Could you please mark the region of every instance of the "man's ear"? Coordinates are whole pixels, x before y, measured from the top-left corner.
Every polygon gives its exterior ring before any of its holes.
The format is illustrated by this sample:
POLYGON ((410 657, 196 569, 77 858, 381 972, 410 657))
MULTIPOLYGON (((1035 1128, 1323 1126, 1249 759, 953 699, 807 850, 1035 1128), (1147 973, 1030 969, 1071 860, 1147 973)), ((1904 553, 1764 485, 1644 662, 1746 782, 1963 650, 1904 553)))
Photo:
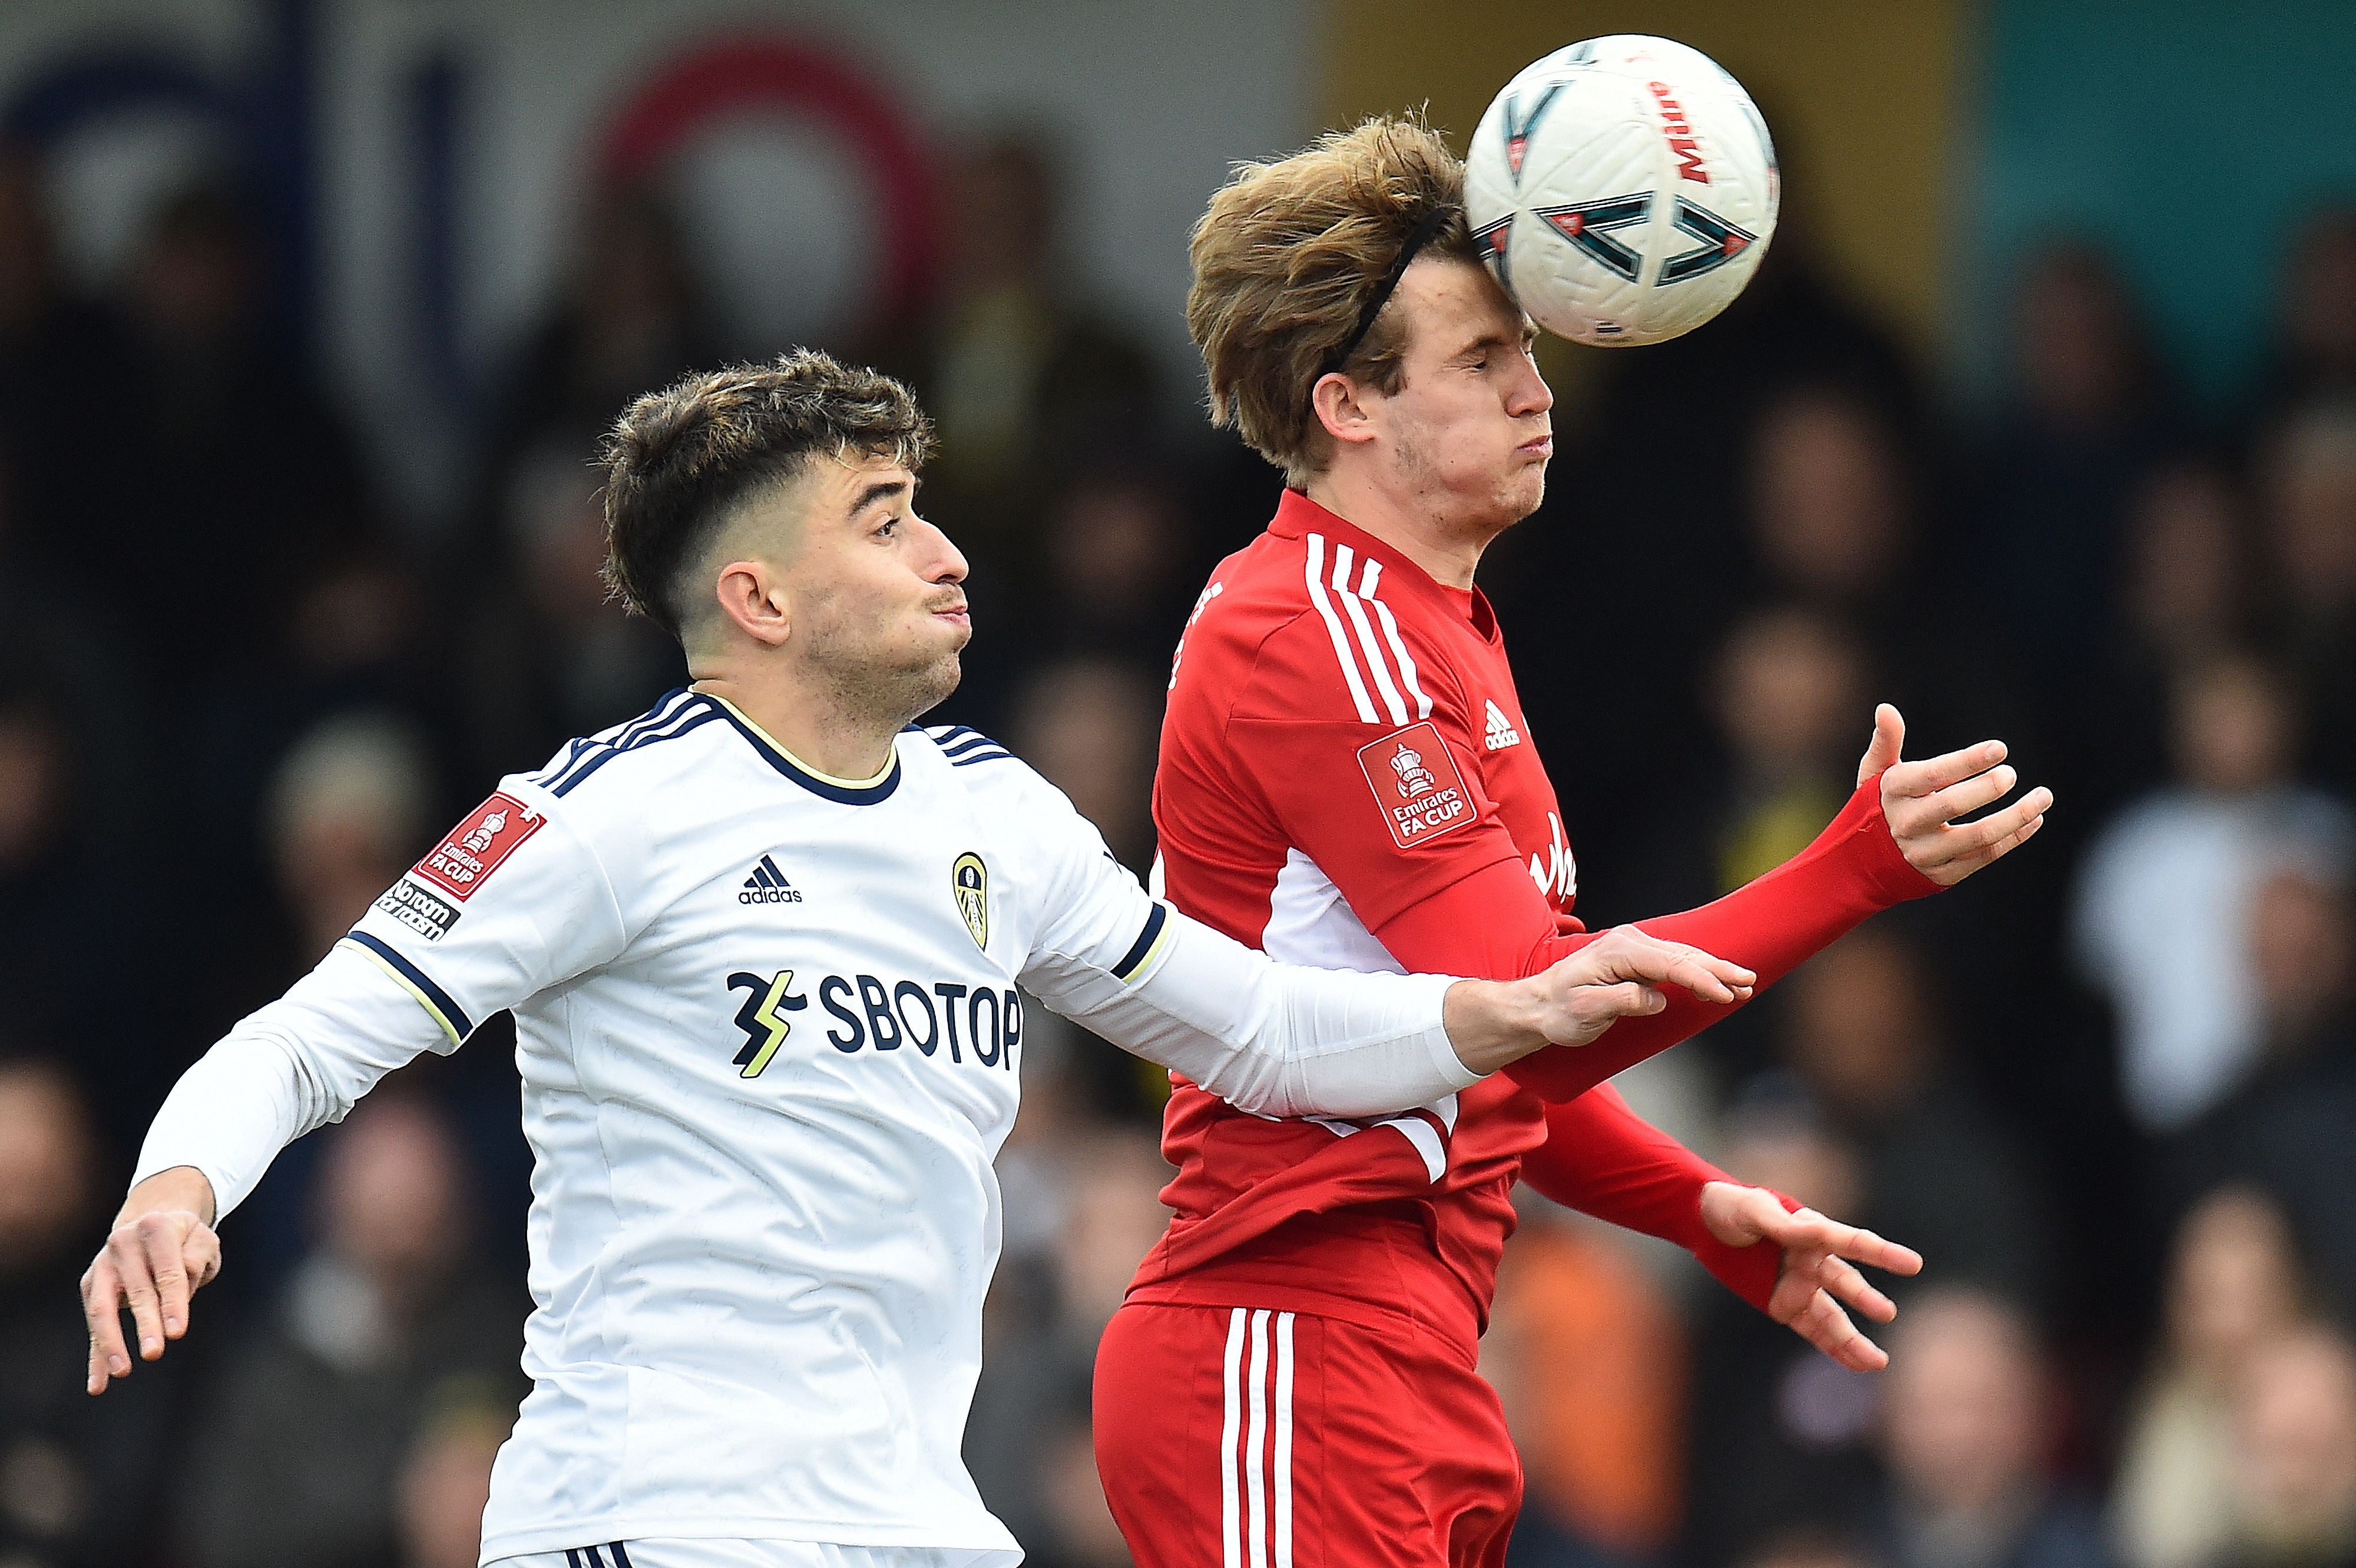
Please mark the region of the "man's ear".
POLYGON ((718 575, 714 592, 722 616, 741 633, 766 647, 782 647, 791 633, 791 596, 770 564, 756 560, 739 560, 723 566, 718 575))
POLYGON ((1327 434, 1337 442, 1355 444, 1373 440, 1376 436, 1365 390, 1342 372, 1327 372, 1312 386, 1312 409, 1327 434))

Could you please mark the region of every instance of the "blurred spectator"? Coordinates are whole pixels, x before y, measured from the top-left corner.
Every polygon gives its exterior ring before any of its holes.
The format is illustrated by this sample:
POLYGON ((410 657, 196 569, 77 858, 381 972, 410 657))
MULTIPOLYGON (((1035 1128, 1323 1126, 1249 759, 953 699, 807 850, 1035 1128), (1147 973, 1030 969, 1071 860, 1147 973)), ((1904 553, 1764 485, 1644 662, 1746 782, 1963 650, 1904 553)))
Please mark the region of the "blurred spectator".
POLYGON ((2304 225, 2290 252, 2276 298, 2278 331, 2275 358, 2259 406, 2277 409, 2318 397, 2356 395, 2356 208, 2341 206, 2319 211, 2304 225))
POLYGON ((1036 569, 1014 573, 983 568, 969 585, 982 634, 964 656, 965 679, 953 705, 985 730, 1000 723, 1019 676, 1047 660, 1103 658, 1152 676, 1157 693, 1165 683, 1169 660, 1209 562, 1187 499, 1183 470, 1142 463, 1083 470, 1064 487, 1045 513, 1036 569))
MULTIPOLYGON (((87 1394, 88 1340, 80 1308, 78 1281, 103 1218, 89 1120, 79 1090, 62 1068, 29 1059, 0 1060, 0 1561, 15 1568, 115 1568, 144 1549, 166 1470, 172 1417, 186 1369, 186 1356, 137 1369, 100 1401, 87 1394)), ((195 1321, 210 1316, 199 1302, 195 1321)))
POLYGON ((1976 468, 1983 488, 1973 508, 1973 551, 1990 592, 2037 663, 2068 668, 2093 653, 2104 628, 2123 504, 2146 468, 2164 451, 2179 426, 2168 377, 2126 280, 2109 254, 2085 242, 2059 242, 2031 254, 2022 265, 2014 305, 2011 383, 2006 406, 1976 468))
POLYGON ((518 456, 508 475, 500 516, 505 549, 492 553, 514 562, 513 578, 490 572, 463 584, 467 618, 465 701, 477 773, 492 775, 540 767, 568 738, 597 733, 648 709, 665 690, 686 682, 683 653, 668 634, 608 601, 599 573, 605 553, 598 472, 588 464, 585 448, 550 441, 518 456))
MULTIPOLYGON (((135 827, 107 811, 111 790, 93 775, 80 733, 69 720, 64 693, 44 662, 16 657, 0 637, 0 994, 9 997, 12 1025, 63 1041, 104 1016, 119 996, 110 933, 118 929, 119 911, 111 908, 107 873, 117 866, 104 841, 116 829, 135 827)), ((124 1070, 153 1068, 142 1052, 134 1056, 124 1070)))
POLYGON ((1087 1380, 1068 1381, 1051 1404, 1044 1431, 1038 1439, 1040 1491, 1044 1504, 1043 1529, 1036 1541, 1026 1541, 1025 1563, 1040 1568, 1130 1568, 1131 1558, 1108 1503, 1096 1463, 1092 1434, 1092 1410, 1087 1380))
POLYGON ((1162 682, 1137 668, 1103 660, 1083 659, 1049 665, 1035 672, 1018 693, 1009 736, 1013 750, 1071 798, 1080 813, 1099 829, 1117 858, 1141 875, 1151 863, 1153 838, 1151 797, 1162 706, 1162 682))
MULTIPOLYGON (((1686 1529, 1676 1560, 1695 1568, 1722 1568, 1749 1557, 1759 1541, 1797 1528, 1851 1518, 1869 1494, 1872 1472, 1869 1451, 1877 1396, 1874 1376, 1847 1371, 1729 1292, 1706 1291, 1694 1334, 1693 1395, 1686 1455, 1686 1529)), ((1865 1194, 1858 1153, 1826 1126, 1796 1080, 1770 1073, 1751 1081, 1729 1114, 1719 1164, 1740 1179, 1771 1187, 1828 1214, 1858 1214, 1865 1194)))
POLYGON ((2120 1019, 2122 1085, 2129 1110, 2147 1131, 2165 1133, 2182 1127, 2229 1092, 2254 1059, 2262 1021, 2245 940, 2249 892, 2264 869, 2282 857, 2345 856, 2356 827, 2344 802, 2297 784, 2293 770, 2296 720, 2291 694, 2275 670, 2244 654, 2216 654, 2188 665, 2171 686, 2169 727, 2174 779, 2118 814, 2101 831, 2079 865, 2070 941, 2083 974, 2111 1001, 2120 1019))
MULTIPOLYGON (((1922 465, 1890 411, 1838 384, 1799 381, 1764 404, 1749 434, 1743 503, 1760 588, 1829 617, 1862 640, 1875 699, 1897 703, 1909 719, 1915 755, 1954 725, 1969 721, 1977 734, 2002 733, 2019 748, 2026 736, 2014 675, 1973 586, 1978 562, 1999 558, 1976 542, 1969 552, 1925 551, 1931 534, 1922 465)), ((1870 732, 1870 703, 1848 720, 1859 736, 1870 732)))
POLYGON ((284 1563, 359 1568, 397 1562, 396 1480, 436 1388, 454 1376, 482 1378, 513 1402, 524 1305, 512 1284, 494 1284, 470 1263, 471 1170, 447 1122, 430 1103, 397 1089, 380 1089, 332 1134, 322 1155, 317 1192, 318 1245, 290 1280, 279 1303, 209 1386, 181 1505, 183 1540, 199 1568, 276 1568, 284 1563))
POLYGON ((2228 1179, 2255 1181, 2285 1205, 2333 1309, 2356 1313, 2356 1217, 2343 1198, 2351 1134, 2356 1134, 2356 915, 2351 915, 2346 862, 2283 864, 2263 876, 2250 894, 2247 949, 2259 1002, 2261 1026, 2255 1063, 2248 1079, 2176 1141, 2172 1153, 2179 1192, 2195 1192, 2228 1179))
POLYGON ((2026 1313, 2001 1296, 1951 1287, 1936 1287, 1913 1298, 1891 1330, 1881 1428, 1889 1486, 1874 1517, 1880 1558, 1892 1568, 2102 1568, 2110 1561, 2095 1514, 2083 1504, 2058 1493, 2046 1473, 2045 1456, 2051 1436, 2051 1371, 2026 1313))
MULTIPOLYGON (((87 542, 80 534, 92 514, 112 519, 128 499, 113 456, 123 431, 114 405, 123 369, 123 347, 112 326, 93 305, 69 293, 60 273, 41 163, 32 147, 0 142, 0 464, 16 471, 23 516, 14 549, 25 561, 49 575, 87 542)), ((0 560, 8 555, 12 542, 0 538, 0 560)))
POLYGON ((1783 1059, 1808 1086, 1828 1120, 1858 1151, 1863 1188, 1856 1208, 1835 1212, 1922 1251, 1934 1280, 1971 1283, 2028 1303, 2042 1300, 2049 1271, 2046 1212, 2019 1151, 1989 1110, 1951 1069, 1922 954, 1885 921, 1859 929, 1803 966, 1784 983, 1783 1059))
POLYGON ((302 739, 284 759, 270 791, 269 836, 281 895, 292 918, 295 949, 279 988, 327 953, 431 843, 433 785, 423 749, 404 725, 384 717, 357 715, 328 721, 302 739))
POLYGON ((1877 1568, 1877 1561, 1852 1531, 1833 1521, 1797 1525, 1772 1532, 1752 1553, 1740 1561, 1738 1568, 1877 1568))
POLYGON ((2220 1568, 2340 1568, 2356 1560, 2356 1353, 2342 1332, 2309 1324, 2277 1335, 2251 1353, 2233 1394, 2233 1435, 2235 1450, 2233 1540, 2219 1561, 2220 1568))
MULTIPOLYGON (((721 357, 710 301, 691 265, 678 214, 658 192, 641 188, 594 192, 582 215, 577 243, 553 306, 519 347, 484 421, 486 506, 494 510, 508 501, 511 470, 528 453, 551 447, 579 465, 591 460, 596 439, 631 401, 721 357)), ((459 542, 470 557, 482 541, 459 542)))
POLYGON ((168 585, 171 602, 195 613, 203 635, 189 636, 190 616, 160 612, 139 596, 108 594, 126 635, 147 647, 170 685, 199 690, 204 678, 268 656, 293 566, 329 542, 359 534, 366 493, 354 448, 327 393, 273 336, 263 280, 268 260, 256 214, 244 194, 227 177, 209 177, 168 194, 150 215, 119 299, 132 362, 110 428, 108 467, 135 487, 113 526, 75 530, 74 580, 112 583, 132 560, 145 581, 168 585))
POLYGON ((2077 812, 2105 812, 2166 770, 2167 693, 2179 671, 2199 660, 2243 646, 2250 631, 2253 590, 2245 505, 2231 477, 2216 460, 2198 454, 2165 460, 2149 472, 2128 499, 2120 558, 2114 564, 2120 601, 2104 650, 2091 665, 2054 672, 2073 693, 2070 718, 2078 741, 2055 757, 2071 774, 2058 782, 2077 812))
POLYGON ((1035 535, 1044 476, 1076 454, 1131 451, 1152 441, 1160 396, 1149 355, 1130 330, 1095 309, 1062 251, 1061 216, 1069 183, 1055 144, 1025 128, 1006 127, 956 141, 941 187, 949 206, 942 230, 949 246, 941 295, 926 318, 884 349, 884 362, 909 377, 938 426, 942 448, 926 474, 927 510, 977 562, 977 573, 1036 571, 1044 542, 1035 535))
POLYGON ((1513 1238, 1482 1353, 1483 1371, 1497 1388, 1526 1471, 1525 1497, 1508 1559, 1514 1568, 1558 1568, 1654 1561, 1671 1544, 1682 1511, 1678 1487, 1687 1369, 1683 1328, 1669 1300, 1613 1232, 1535 1205, 1537 1210, 1513 1238))
POLYGON ((1727 803, 1713 814, 1719 825, 1710 886, 1687 889, 1680 904, 1698 903, 1749 882, 1804 848, 1850 796, 1872 709, 1864 651, 1838 623, 1814 610, 1786 607, 1750 611, 1730 631, 1716 669, 1710 713, 1727 746, 1726 766, 1713 777, 1727 803))
POLYGON ((2303 1309, 2304 1284, 2287 1226, 2279 1208, 2255 1189, 2235 1187, 2211 1191, 2189 1212, 2175 1237, 2166 1285, 2164 1341, 2129 1413, 2112 1498, 2113 1539, 2128 1568, 2204 1568, 2216 1562, 2231 1534, 2231 1477, 2235 1447, 2229 1401, 2254 1350, 2291 1326, 2303 1309))
POLYGON ((513 1402, 499 1398, 508 1389, 476 1379, 458 1378, 434 1390, 428 1397, 429 1410, 401 1464, 396 1482, 395 1508, 400 1568, 477 1568, 493 1460, 515 1423, 513 1402))
POLYGON ((2356 392, 2333 402, 2314 404, 2294 413, 2260 450, 2264 544, 2271 574, 2265 624, 2303 688, 2322 775, 2344 788, 2356 787, 2356 392))
MULTIPOLYGON (((1029 1211, 1010 1241, 985 1314, 985 1352, 965 1440, 965 1457, 984 1500, 1024 1543, 1056 1541, 1056 1550, 1086 1553, 1104 1498, 1076 1481, 1071 1445, 1088 1442, 1090 1386, 1096 1345, 1141 1262, 1168 1220, 1158 1194, 1172 1174, 1150 1133, 1092 1122, 1066 1106, 1046 1143, 1033 1128, 1006 1157, 1010 1212, 1018 1195, 1029 1211)), ((1039 1057, 1027 1042, 1025 1101, 1039 1057)), ((1082 1554, 1070 1560, 1085 1568, 1108 1559, 1082 1554)))

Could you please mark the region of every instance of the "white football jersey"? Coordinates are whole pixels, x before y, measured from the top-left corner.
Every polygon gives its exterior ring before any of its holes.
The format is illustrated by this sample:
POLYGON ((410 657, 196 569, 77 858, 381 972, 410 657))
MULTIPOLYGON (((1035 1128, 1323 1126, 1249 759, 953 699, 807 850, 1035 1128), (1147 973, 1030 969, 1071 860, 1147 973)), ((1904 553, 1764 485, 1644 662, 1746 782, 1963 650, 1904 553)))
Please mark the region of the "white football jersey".
POLYGON ((604 1520, 590 1537, 799 1535, 843 1543, 1014 1548, 967 1479, 958 1449, 980 1361, 980 1305, 997 1258, 1001 1217, 992 1163, 1017 1111, 1025 971, 1071 956, 1120 976, 1142 969, 1167 920, 1062 797, 995 744, 968 731, 911 732, 877 779, 850 782, 809 771, 717 698, 684 692, 605 738, 574 745, 541 773, 509 780, 358 925, 350 940, 416 991, 458 1040, 489 1010, 514 1007, 528 1136, 535 1154, 525 1370, 537 1382, 495 1470, 485 1557, 579 1545, 584 1520, 604 1520))
POLYGON ((541 772, 511 778, 382 897, 313 974, 243 1024, 185 1077, 151 1130, 139 1174, 190 1164, 208 1174, 223 1213, 245 1197, 283 1143, 343 1113, 383 1073, 425 1049, 452 1050, 491 1012, 512 1008, 533 1173, 525 1369, 536 1384, 494 1469, 483 1560, 652 1537, 776 1539, 1017 1554, 966 1475, 959 1446, 980 1359, 980 1306, 1001 1245, 1000 1190, 991 1164, 1015 1117, 1026 1024, 1022 987, 1146 1055, 1270 1111, 1396 1109, 1473 1082, 1439 1026, 1445 977, 1368 977, 1284 971, 1151 900, 1061 794, 989 738, 957 727, 903 732, 882 775, 856 782, 814 773, 719 698, 681 691, 631 724, 570 746, 541 772))

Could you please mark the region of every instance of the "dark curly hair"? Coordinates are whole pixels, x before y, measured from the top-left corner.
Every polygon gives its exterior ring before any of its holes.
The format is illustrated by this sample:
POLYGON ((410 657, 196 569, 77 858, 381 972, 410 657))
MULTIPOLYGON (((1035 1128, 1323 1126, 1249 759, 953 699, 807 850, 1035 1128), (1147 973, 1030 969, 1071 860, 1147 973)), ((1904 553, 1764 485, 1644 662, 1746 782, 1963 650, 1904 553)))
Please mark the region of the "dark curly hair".
POLYGON ((741 364, 692 375, 630 403, 602 445, 607 555, 603 575, 614 597, 678 637, 697 592, 685 579, 728 516, 748 498, 800 474, 812 456, 884 457, 916 471, 930 456, 935 443, 930 423, 905 384, 872 370, 846 366, 821 351, 803 348, 763 365, 741 364))

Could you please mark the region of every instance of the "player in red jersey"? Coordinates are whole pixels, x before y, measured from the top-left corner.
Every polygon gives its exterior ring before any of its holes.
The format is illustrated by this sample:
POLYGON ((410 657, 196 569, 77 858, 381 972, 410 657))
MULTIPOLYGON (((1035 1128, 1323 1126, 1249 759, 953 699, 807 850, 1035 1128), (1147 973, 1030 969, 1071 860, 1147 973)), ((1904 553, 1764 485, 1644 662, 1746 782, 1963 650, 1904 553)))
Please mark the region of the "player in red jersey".
MULTIPOLYGON (((1472 576, 1484 545, 1537 507, 1550 455, 1549 393, 1530 356, 1531 328, 1482 265, 1462 214, 1462 166, 1417 122, 1377 121, 1276 164, 1242 168, 1195 230, 1189 325, 1208 363, 1214 415, 1286 470, 1289 488, 1265 534, 1216 568, 1183 637, 1174 667, 1154 799, 1162 892, 1177 908, 1280 958, 1319 965, 1519 976, 1597 937, 1571 916, 1578 878, 1554 791, 1531 742, 1495 621, 1472 576)), ((1098 1352, 1096 1442, 1109 1500, 1141 1568, 1496 1564, 1520 1502, 1520 1470, 1494 1394, 1473 1369, 1519 1177, 1560 1202, 1685 1245, 1722 1281, 1851 1368, 1885 1363, 1842 1307, 1886 1321, 1894 1309, 1854 1265, 1913 1272, 1911 1251, 1735 1181, 1638 1120, 1602 1079, 1723 1015, 1690 997, 1667 997, 1577 1051, 1549 1050, 1445 1103, 1366 1122, 1254 1118, 1177 1080, 1164 1126, 1173 1221, 1141 1267, 1098 1352)), ((1901 720, 1882 707, 1850 803, 1803 855, 1719 902, 1639 926, 1744 964, 1766 984, 1875 911, 1960 880, 2027 840, 2051 800, 2040 788, 1969 824, 2016 783, 1997 742, 1922 762, 1900 763, 1901 720)))

